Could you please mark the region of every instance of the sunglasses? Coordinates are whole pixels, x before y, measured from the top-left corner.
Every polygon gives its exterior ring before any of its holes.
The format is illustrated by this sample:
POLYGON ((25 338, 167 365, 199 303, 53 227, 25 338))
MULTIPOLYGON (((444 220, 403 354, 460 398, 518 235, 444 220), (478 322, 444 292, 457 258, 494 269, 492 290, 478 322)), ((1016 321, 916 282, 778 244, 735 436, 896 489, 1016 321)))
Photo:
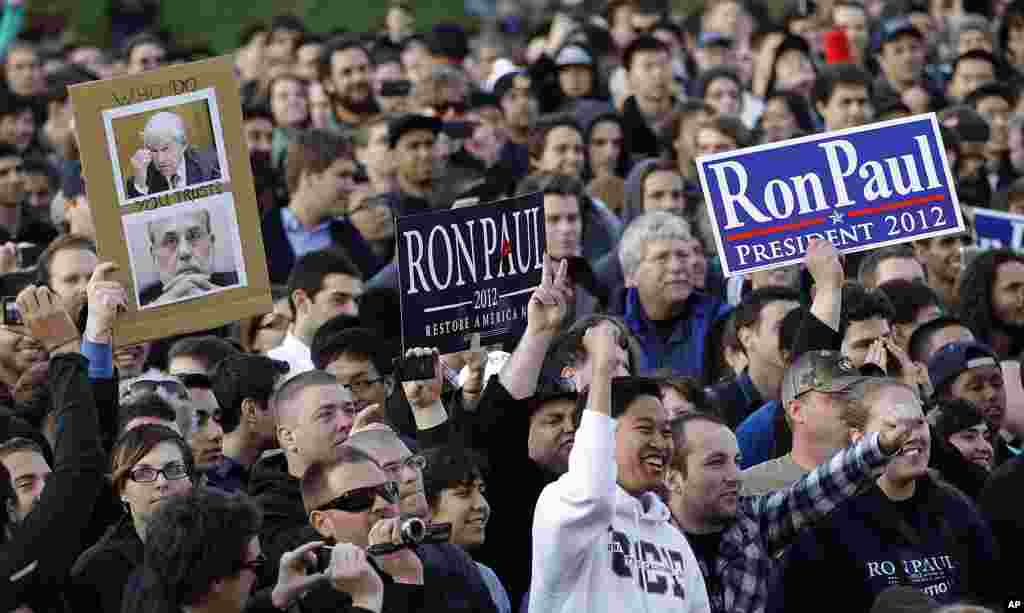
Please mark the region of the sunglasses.
POLYGON ((464 102, 447 102, 434 105, 430 108, 432 108, 438 116, 444 116, 449 110, 457 114, 463 114, 468 110, 468 105, 464 102))
POLYGON ((125 395, 126 397, 138 394, 155 393, 160 390, 170 395, 183 400, 189 400, 188 392, 185 386, 182 382, 170 380, 147 380, 143 379, 131 383, 125 395))
POLYGON ((399 493, 397 482, 388 481, 379 485, 354 489, 317 508, 318 511, 335 510, 350 513, 361 513, 370 510, 378 497, 382 498, 390 504, 398 503, 399 493))

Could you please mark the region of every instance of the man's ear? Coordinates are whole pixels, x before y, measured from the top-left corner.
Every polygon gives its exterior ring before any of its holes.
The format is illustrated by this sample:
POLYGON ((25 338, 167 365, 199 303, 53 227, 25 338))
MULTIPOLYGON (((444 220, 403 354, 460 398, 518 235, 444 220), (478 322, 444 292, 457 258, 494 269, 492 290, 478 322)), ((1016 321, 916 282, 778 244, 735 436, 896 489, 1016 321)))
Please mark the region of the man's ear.
POLYGON ((865 433, 861 430, 854 428, 850 428, 850 439, 852 444, 856 444, 864 437, 865 433))
POLYGON ((793 423, 803 423, 804 420, 803 415, 803 404, 801 400, 797 399, 789 403, 784 409, 793 423))
POLYGON ((823 111, 827 106, 824 102, 820 101, 819 101, 815 103, 815 108, 820 116, 824 117, 824 113, 823 111))
POLYGON ((293 453, 297 451, 297 446, 295 442, 295 436, 292 429, 282 426, 278 426, 277 433, 278 443, 281 448, 287 451, 292 451, 293 453))
POLYGON ((681 472, 674 468, 669 468, 666 470, 665 481, 666 485, 673 496, 681 496, 683 491, 683 478, 681 472))
POLYGON ((751 345, 752 337, 754 334, 753 326, 745 326, 737 329, 737 338, 746 353, 751 345))
POLYGON ((329 515, 322 511, 314 510, 309 515, 310 524, 319 535, 325 538, 333 538, 334 533, 333 529, 333 525, 329 515))
POLYGON ((296 316, 304 311, 307 307, 309 300, 309 298, 305 291, 301 289, 297 289, 293 291, 291 297, 295 307, 296 313, 292 314, 296 316))
POLYGON ((561 371, 561 377, 565 379, 573 379, 576 375, 576 371, 575 367, 571 366, 565 366, 561 371))

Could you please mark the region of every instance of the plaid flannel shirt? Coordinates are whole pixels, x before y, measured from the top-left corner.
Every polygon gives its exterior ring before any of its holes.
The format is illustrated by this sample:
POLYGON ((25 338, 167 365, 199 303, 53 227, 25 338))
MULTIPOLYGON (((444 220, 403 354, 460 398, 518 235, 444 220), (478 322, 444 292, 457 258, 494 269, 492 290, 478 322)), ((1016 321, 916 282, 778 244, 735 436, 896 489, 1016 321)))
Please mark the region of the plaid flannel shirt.
MULTIPOLYGON (((710 601, 724 603, 724 611, 713 609, 713 613, 764 613, 769 583, 773 575, 777 555, 790 545, 801 530, 823 519, 837 507, 858 492, 861 486, 876 473, 875 469, 885 464, 888 458, 879 448, 879 433, 874 433, 834 457, 786 489, 768 495, 741 498, 736 519, 724 532, 714 564, 716 581, 707 581, 710 601), (714 589, 722 593, 709 594, 714 589)), ((710 577, 705 560, 699 560, 704 578, 710 577)))

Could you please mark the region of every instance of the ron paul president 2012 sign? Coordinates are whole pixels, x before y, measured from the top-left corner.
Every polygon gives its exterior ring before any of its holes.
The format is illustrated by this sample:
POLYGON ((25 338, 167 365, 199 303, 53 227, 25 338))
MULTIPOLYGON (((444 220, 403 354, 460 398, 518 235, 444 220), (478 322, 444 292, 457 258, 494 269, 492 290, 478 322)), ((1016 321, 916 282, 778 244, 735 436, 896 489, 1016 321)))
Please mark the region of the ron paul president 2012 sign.
POLYGON ((935 114, 927 114, 701 157, 696 161, 723 268, 727 276, 778 267, 802 261, 810 238, 829 239, 842 254, 962 231, 964 224, 935 114))
POLYGON ((397 228, 403 345, 406 350, 412 347, 436 347, 444 354, 469 348, 472 335, 479 333, 481 346, 505 342, 525 325, 527 302, 540 282, 545 248, 543 201, 540 192, 492 203, 402 217, 397 220, 397 228))

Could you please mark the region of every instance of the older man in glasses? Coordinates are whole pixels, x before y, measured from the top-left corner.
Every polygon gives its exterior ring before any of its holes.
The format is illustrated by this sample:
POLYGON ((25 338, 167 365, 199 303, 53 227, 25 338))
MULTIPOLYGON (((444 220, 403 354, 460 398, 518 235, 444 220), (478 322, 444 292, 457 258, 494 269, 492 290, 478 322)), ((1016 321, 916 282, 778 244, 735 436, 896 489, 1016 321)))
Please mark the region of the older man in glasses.
MULTIPOLYGON (((367 453, 349 445, 342 445, 332 460, 314 463, 306 470, 301 482, 302 500, 312 526, 323 540, 334 546, 348 543, 365 551, 375 545, 401 544, 398 485, 367 453)), ((390 554, 372 556, 384 582, 384 599, 391 611, 424 611, 424 566, 412 548, 402 548, 390 554)), ((303 610, 314 612, 344 610, 341 605, 346 599, 334 585, 328 584, 315 589, 303 599, 303 610)), ((346 593, 356 606, 361 606, 359 593, 346 593)))

